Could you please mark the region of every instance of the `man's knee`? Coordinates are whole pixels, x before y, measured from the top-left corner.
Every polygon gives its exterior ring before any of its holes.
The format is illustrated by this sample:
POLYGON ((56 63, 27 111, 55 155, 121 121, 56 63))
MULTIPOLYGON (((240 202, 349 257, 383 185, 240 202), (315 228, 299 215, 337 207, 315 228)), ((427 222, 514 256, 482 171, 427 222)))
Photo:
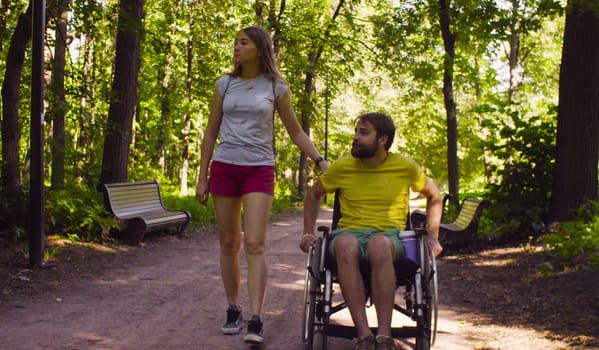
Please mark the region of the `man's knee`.
POLYGON ((370 239, 367 246, 369 260, 372 264, 393 262, 394 246, 392 242, 389 238, 385 236, 379 235, 380 236, 375 236, 370 239))
POLYGON ((360 250, 358 242, 356 238, 352 235, 344 234, 339 236, 335 238, 334 243, 334 251, 337 261, 346 261, 358 260, 360 256, 360 250))

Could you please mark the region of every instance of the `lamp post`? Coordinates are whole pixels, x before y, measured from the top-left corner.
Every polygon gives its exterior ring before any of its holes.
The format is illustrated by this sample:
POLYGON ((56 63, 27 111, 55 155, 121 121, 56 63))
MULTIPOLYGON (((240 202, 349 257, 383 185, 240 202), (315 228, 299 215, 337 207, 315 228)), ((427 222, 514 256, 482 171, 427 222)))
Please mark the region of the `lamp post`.
POLYGON ((29 266, 43 266, 44 239, 44 178, 43 145, 44 141, 43 128, 44 120, 43 116, 44 74, 44 50, 45 28, 45 15, 46 5, 45 0, 33 0, 32 5, 33 20, 32 37, 32 81, 30 142, 31 152, 30 185, 30 199, 31 221, 29 236, 29 266))

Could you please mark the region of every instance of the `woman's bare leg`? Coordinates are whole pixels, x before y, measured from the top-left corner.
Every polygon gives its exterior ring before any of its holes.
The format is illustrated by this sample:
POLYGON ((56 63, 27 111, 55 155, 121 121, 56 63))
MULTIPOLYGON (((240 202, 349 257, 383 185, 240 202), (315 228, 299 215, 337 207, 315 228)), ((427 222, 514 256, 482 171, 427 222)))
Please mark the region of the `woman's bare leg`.
POLYGON ((241 198, 218 196, 213 196, 214 200, 216 215, 216 219, 219 230, 220 250, 220 259, 221 275, 228 305, 239 305, 240 267, 239 259, 241 246, 241 198))
POLYGON ((248 266, 248 272, 247 281, 250 304, 250 315, 256 315, 261 316, 262 308, 266 294, 267 276, 266 251, 266 231, 273 198, 269 194, 255 192, 246 194, 243 198, 244 212, 244 244, 248 266))

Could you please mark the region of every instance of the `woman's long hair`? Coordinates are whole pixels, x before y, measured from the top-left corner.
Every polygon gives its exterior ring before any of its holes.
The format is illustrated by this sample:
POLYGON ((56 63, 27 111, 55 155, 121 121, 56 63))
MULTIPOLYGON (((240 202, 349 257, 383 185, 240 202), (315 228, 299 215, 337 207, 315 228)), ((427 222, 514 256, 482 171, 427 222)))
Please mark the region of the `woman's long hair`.
MULTIPOLYGON (((256 46, 259 53, 259 69, 266 77, 272 80, 279 80, 284 81, 283 77, 277 68, 274 56, 274 52, 272 39, 269 33, 263 28, 256 26, 251 26, 240 30, 245 33, 256 46)), ((232 72, 229 74, 233 77, 237 77, 241 76, 242 70, 242 65, 235 65, 232 72)))

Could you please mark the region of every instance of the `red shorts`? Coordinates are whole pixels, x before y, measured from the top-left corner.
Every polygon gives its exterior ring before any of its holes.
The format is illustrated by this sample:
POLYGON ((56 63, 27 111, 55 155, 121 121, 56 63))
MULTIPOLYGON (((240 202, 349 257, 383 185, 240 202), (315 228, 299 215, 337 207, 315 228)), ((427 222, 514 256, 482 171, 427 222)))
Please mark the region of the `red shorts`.
POLYGON ((208 186, 210 194, 231 197, 240 197, 246 194, 254 192, 265 193, 274 196, 274 166, 246 166, 234 165, 217 161, 212 161, 210 169, 210 174, 208 186))

